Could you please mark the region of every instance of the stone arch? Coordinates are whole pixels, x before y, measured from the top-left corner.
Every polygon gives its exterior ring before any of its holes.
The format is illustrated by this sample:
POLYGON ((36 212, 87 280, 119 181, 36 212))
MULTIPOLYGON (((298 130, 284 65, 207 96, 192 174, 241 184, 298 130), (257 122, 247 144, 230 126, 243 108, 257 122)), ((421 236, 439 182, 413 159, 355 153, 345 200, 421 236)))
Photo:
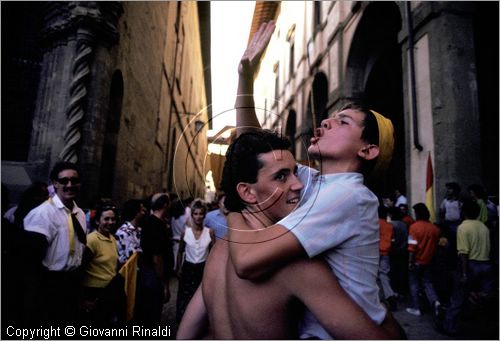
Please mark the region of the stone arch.
POLYGON ((123 77, 120 70, 116 70, 113 74, 110 89, 110 94, 109 105, 107 114, 103 146, 102 147, 100 177, 100 193, 102 197, 113 197, 113 192, 114 178, 116 163, 118 136, 120 128, 121 113, 124 91, 123 77))
POLYGON ((369 187, 378 195, 396 188, 407 188, 406 177, 404 107, 401 47, 398 41, 398 34, 402 27, 402 21, 400 9, 396 3, 392 2, 371 3, 366 7, 354 34, 349 53, 346 72, 346 97, 361 101, 369 107, 378 111, 392 120, 394 126, 396 138, 396 144, 391 165, 387 173, 386 177, 368 182, 369 187))

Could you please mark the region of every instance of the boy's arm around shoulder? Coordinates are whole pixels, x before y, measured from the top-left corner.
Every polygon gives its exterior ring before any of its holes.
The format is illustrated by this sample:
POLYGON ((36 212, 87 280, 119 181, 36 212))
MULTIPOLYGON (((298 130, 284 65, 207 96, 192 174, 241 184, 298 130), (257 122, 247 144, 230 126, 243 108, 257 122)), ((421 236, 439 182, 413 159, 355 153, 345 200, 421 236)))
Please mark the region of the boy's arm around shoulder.
POLYGON ((352 299, 343 289, 324 261, 317 259, 296 261, 288 265, 286 269, 280 272, 280 278, 283 282, 283 286, 287 287, 293 295, 302 301, 329 333, 338 339, 400 339, 401 335, 398 328, 394 326, 394 319, 388 323, 388 328, 377 325, 352 299))
POLYGON ((294 259, 306 255, 305 251, 295 236, 287 229, 279 224, 258 230, 251 230, 240 213, 231 213, 228 215, 229 237, 229 246, 230 256, 239 277, 246 279, 256 279, 273 271, 294 259))

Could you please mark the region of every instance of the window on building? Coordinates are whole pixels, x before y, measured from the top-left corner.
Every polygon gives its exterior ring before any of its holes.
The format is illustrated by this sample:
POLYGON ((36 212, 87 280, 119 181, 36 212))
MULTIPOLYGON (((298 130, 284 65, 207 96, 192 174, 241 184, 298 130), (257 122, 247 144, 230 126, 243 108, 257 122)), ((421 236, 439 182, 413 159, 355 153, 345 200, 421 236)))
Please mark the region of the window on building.
POLYGON ((112 79, 110 92, 109 107, 107 115, 106 128, 101 158, 100 185, 100 195, 106 197, 112 197, 115 172, 118 137, 120 126, 120 122, 122 107, 124 85, 123 84, 123 78, 121 73, 118 69, 113 75, 112 79))
POLYGON ((295 63, 295 54, 294 50, 295 36, 295 24, 293 24, 288 31, 286 39, 290 45, 289 54, 289 75, 288 79, 291 79, 294 73, 295 63))
POLYGON ((314 1, 313 4, 314 8, 313 9, 313 32, 315 33, 319 30, 321 23, 321 1, 314 1))
POLYGON ((179 27, 181 18, 182 2, 180 1, 177 2, 176 17, 175 27, 178 33, 179 30, 179 27))
POLYGON ((181 25, 181 28, 178 33, 178 44, 177 48, 176 65, 177 70, 176 71, 176 79, 177 87, 179 91, 179 93, 182 93, 181 84, 181 78, 183 71, 182 67, 183 67, 184 50, 184 46, 185 34, 184 25, 181 25))
MULTIPOLYGON (((167 185, 167 186, 170 191, 173 187, 174 178, 173 180, 174 173, 173 175, 175 157, 175 152, 177 145, 177 138, 176 129, 173 129, 170 144, 170 148, 169 157, 167 157, 165 161, 168 170, 167 185)), ((174 106, 173 110, 173 114, 176 110, 174 106)))
POLYGON ((275 100, 278 100, 280 91, 279 86, 280 81, 279 80, 279 62, 276 62, 276 63, 274 66, 273 70, 275 74, 275 90, 274 94, 275 100))
POLYGON ((291 151, 295 158, 295 144, 296 124, 296 114, 295 110, 291 109, 290 108, 285 128, 285 133, 287 137, 290 141, 292 145, 291 150, 291 151))

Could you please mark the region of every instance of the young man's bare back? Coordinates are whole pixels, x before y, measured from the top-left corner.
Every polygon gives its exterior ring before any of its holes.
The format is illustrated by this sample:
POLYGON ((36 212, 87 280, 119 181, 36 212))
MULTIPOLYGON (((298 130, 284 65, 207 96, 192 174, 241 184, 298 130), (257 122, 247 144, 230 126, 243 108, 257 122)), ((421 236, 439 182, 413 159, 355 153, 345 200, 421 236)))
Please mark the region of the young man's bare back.
POLYGON ((361 309, 350 300, 331 274, 329 267, 320 260, 301 260, 291 263, 279 270, 271 276, 260 281, 247 281, 239 278, 229 257, 228 241, 218 240, 206 264, 203 286, 203 296, 206 306, 212 333, 211 337, 215 339, 298 339, 298 323, 301 316, 302 302, 316 314, 318 318, 336 338, 386 338, 390 334, 384 334, 380 327, 376 326, 361 309))

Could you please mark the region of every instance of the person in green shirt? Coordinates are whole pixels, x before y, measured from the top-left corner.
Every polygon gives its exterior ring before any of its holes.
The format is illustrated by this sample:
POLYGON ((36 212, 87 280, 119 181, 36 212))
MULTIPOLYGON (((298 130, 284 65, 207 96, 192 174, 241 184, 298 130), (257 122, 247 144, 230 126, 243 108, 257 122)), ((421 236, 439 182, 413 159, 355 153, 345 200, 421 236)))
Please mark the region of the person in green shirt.
POLYGON ((479 205, 474 200, 466 200, 462 206, 462 212, 465 219, 458 228, 457 235, 457 250, 460 264, 457 271, 454 287, 449 307, 444 318, 443 331, 448 334, 452 335, 457 334, 459 317, 463 306, 470 292, 479 292, 479 296, 486 297, 492 292, 493 286, 492 267, 489 256, 490 254, 490 244, 489 229, 478 218, 480 211, 479 205))

